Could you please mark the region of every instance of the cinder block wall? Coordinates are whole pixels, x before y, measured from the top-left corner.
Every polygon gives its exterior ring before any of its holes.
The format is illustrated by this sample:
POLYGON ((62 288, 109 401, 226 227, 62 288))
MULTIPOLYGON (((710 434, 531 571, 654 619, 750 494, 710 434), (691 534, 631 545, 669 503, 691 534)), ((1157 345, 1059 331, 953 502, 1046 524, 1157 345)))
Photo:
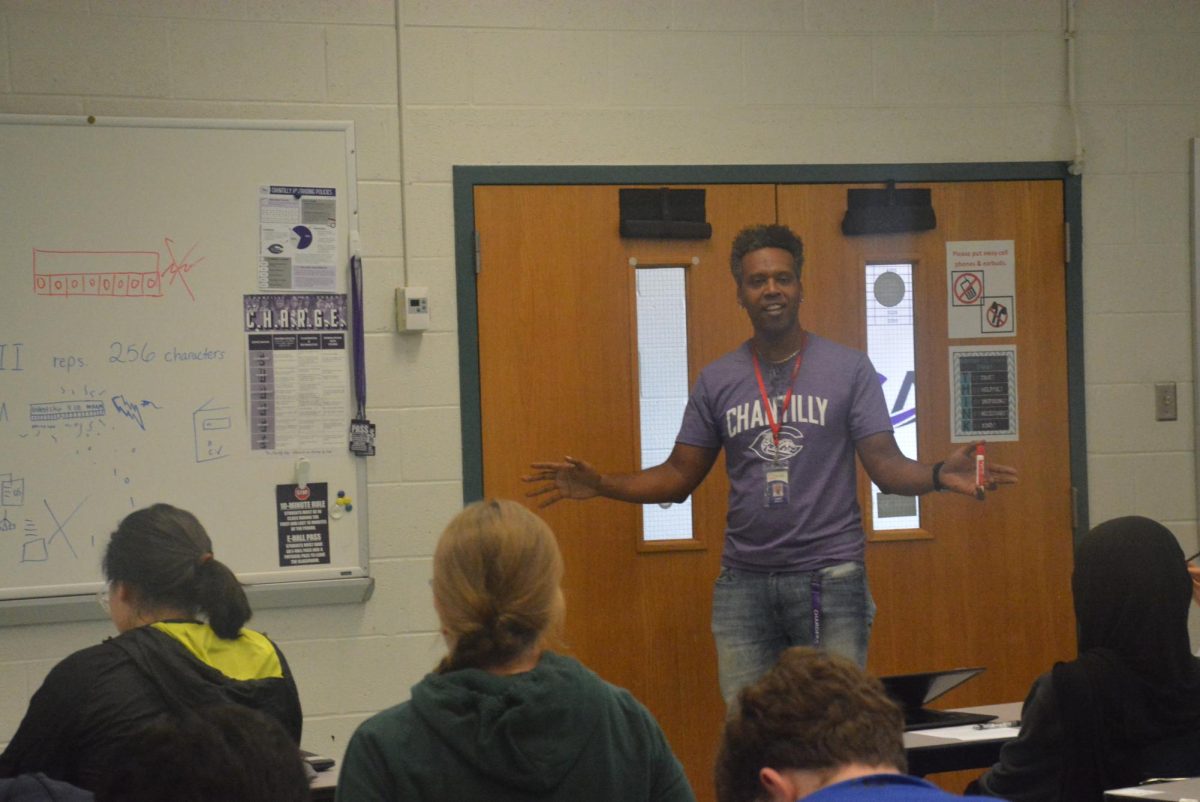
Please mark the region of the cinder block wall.
MULTIPOLYGON (((398 701, 442 653, 426 584, 435 536, 461 500, 451 169, 454 164, 646 164, 919 162, 1071 160, 1076 149, 1067 105, 1065 7, 1061 0, 490 0, 227 0, 0 0, 0 112, 81 115, 355 120, 366 279, 371 414, 381 438, 370 469, 372 567, 378 591, 365 606, 263 611, 255 623, 281 642, 297 674, 306 711, 305 746, 339 757, 352 728, 368 714, 398 701), (392 334, 393 288, 405 284, 430 286, 433 328, 419 338, 392 334)), ((1084 147, 1085 328, 1091 519, 1140 512, 1166 521, 1189 550, 1196 546, 1190 240, 1190 140, 1200 129, 1200 2, 1078 0, 1078 97, 1084 147), (1179 382, 1180 421, 1155 423, 1151 394, 1155 381, 1179 382)), ((0 634, 0 743, 11 736, 30 697, 54 661, 111 633, 99 623, 6 628, 0 634)))

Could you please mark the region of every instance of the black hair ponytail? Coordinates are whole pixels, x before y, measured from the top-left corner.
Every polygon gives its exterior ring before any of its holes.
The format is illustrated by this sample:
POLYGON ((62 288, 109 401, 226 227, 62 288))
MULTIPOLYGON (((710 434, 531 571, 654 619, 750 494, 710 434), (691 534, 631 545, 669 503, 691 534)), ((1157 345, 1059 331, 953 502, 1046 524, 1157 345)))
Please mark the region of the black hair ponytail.
POLYGON ((133 588, 138 604, 147 609, 176 609, 193 617, 202 611, 217 635, 225 640, 237 638, 242 627, 252 614, 244 590, 231 570, 213 557, 211 540, 197 518, 188 511, 160 503, 134 512, 125 517, 112 535, 103 559, 103 570, 108 582, 122 582, 133 588))
POLYGON ((250 619, 252 612, 243 588, 232 571, 227 566, 209 556, 196 567, 196 599, 198 608, 203 611, 210 625, 217 635, 224 639, 236 639, 245 623, 250 619))

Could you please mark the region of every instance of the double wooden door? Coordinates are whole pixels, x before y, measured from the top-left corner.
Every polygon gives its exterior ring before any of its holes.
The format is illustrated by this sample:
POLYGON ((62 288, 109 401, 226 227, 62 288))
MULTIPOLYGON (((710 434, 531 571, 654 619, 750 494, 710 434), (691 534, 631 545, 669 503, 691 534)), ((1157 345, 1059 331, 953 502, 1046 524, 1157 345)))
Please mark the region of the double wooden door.
MULTIPOLYGON (((921 458, 932 463, 950 450, 948 347, 986 342, 947 338, 945 241, 1014 240, 1018 331, 1001 342, 1017 346, 1020 440, 989 445, 989 458, 1019 467, 1021 482, 980 502, 957 496, 925 496, 919 530, 899 539, 876 539, 868 529, 867 567, 878 610, 867 667, 877 675, 982 664, 989 671, 946 698, 947 704, 966 705, 1021 699, 1036 675, 1075 650, 1069 586, 1072 556, 1067 400, 1062 185, 1057 181, 929 183, 939 227, 922 233, 847 239, 840 230, 847 185, 720 185, 704 187, 713 238, 701 241, 622 240, 618 235, 618 186, 490 186, 475 189, 481 267, 477 284, 484 491, 489 496, 521 498, 527 489, 519 480, 530 462, 569 455, 589 460, 604 472, 629 472, 639 467, 639 401, 634 264, 685 267, 689 378, 751 334, 727 265, 730 240, 746 224, 777 221, 790 225, 805 241, 803 325, 825 337, 864 349, 865 264, 905 261, 913 264, 918 440, 921 458)), ((712 799, 712 767, 724 713, 709 626, 712 583, 719 569, 727 485, 721 459, 693 497, 693 539, 664 545, 643 543, 641 508, 607 500, 561 503, 542 512, 558 536, 566 562, 567 623, 563 647, 611 682, 628 688, 656 714, 701 799, 712 799)), ((866 510, 870 485, 860 474, 860 496, 866 510)))

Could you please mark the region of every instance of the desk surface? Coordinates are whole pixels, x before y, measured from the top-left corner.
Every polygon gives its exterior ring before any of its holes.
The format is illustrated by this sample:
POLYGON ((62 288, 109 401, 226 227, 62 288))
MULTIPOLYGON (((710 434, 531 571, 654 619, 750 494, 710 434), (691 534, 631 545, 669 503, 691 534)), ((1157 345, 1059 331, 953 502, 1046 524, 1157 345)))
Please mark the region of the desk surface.
MULTIPOLYGON (((909 764, 909 773, 920 776, 939 772, 991 767, 997 759, 1000 747, 1013 736, 1005 731, 993 738, 966 741, 936 736, 933 731, 905 732, 903 740, 909 764)), ((311 801, 334 800, 340 764, 314 777, 311 786, 311 801)), ((1015 720, 1020 718, 1022 703, 1012 703, 955 709, 996 715, 1000 720, 1015 720)), ((1199 794, 1183 794, 1184 797, 1200 798, 1199 794)), ((1177 783, 1156 786, 1164 789, 1177 783)), ((1169 801, 1172 797, 1157 797, 1169 801)), ((1200 779, 1195 781, 1200 789, 1200 779)))
POLYGON ((1120 800, 1124 802, 1137 798, 1152 800, 1159 802, 1179 802, 1184 799, 1193 800, 1200 799, 1200 778, 1189 778, 1177 781, 1151 784, 1106 791, 1104 795, 1106 800, 1120 800))
POLYGON ((310 801, 315 802, 330 802, 334 799, 338 778, 340 762, 331 768, 317 774, 310 784, 310 801))
MULTIPOLYGON (((997 761, 1001 745, 1013 737, 1011 730, 996 730, 996 737, 968 740, 962 740, 936 736, 936 730, 905 732, 903 738, 910 774, 918 776, 941 772, 991 767, 997 761)), ((1009 703, 963 708, 957 708, 965 711, 996 715, 999 720, 1019 720, 1023 703, 1013 702, 1009 703)))

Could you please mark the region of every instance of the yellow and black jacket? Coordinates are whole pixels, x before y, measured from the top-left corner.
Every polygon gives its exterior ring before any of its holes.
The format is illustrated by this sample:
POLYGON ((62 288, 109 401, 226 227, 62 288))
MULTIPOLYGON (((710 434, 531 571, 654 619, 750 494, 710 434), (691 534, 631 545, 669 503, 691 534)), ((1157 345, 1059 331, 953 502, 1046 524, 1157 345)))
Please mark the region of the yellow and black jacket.
POLYGON ((0 778, 40 771, 53 778, 94 790, 128 738, 163 713, 181 714, 202 706, 233 703, 257 709, 276 717, 298 744, 301 735, 302 715, 297 688, 282 652, 265 635, 245 628, 237 639, 222 640, 205 624, 194 622, 161 622, 131 630, 68 656, 53 668, 32 699, 22 723, 0 758, 0 778))

